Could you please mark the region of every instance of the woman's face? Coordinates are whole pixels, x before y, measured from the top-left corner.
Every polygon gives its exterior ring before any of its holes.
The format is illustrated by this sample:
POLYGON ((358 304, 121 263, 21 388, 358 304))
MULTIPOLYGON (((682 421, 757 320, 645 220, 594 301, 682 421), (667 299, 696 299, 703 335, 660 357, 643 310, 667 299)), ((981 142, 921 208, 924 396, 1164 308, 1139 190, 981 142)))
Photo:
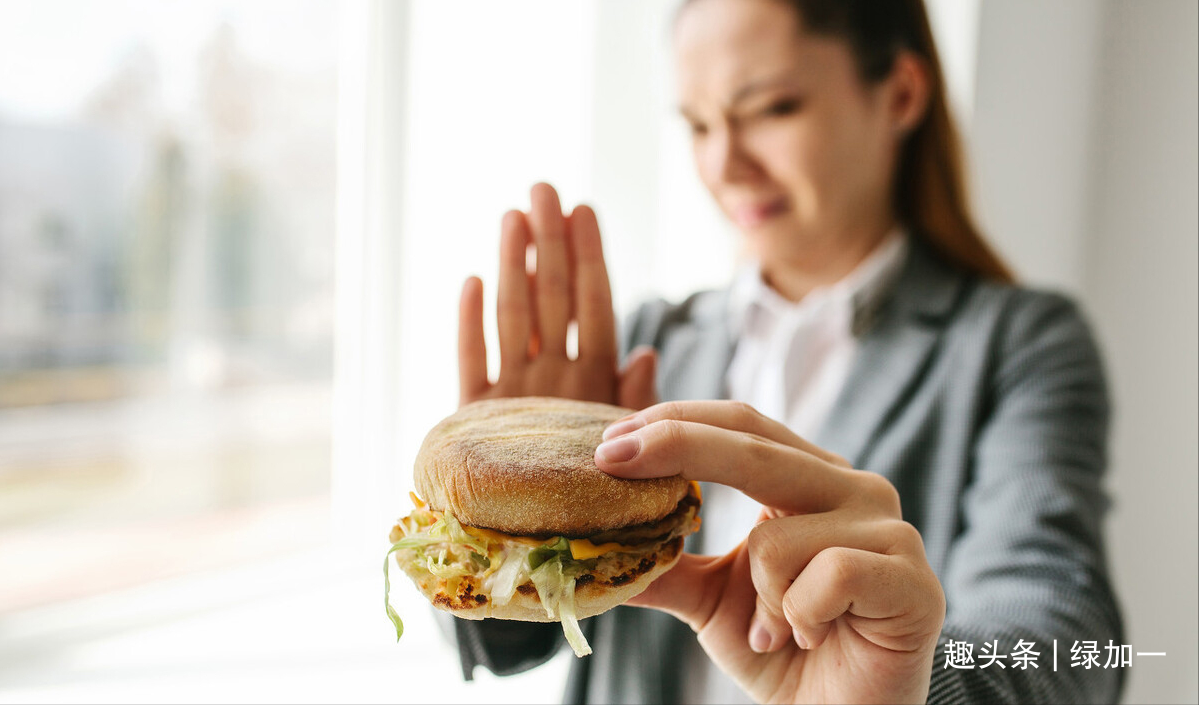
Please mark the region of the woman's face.
POLYGON ((804 32, 794 10, 775 0, 696 0, 684 9, 675 28, 675 49, 680 110, 691 126, 694 156, 702 181, 763 263, 801 261, 816 248, 840 248, 874 242, 892 225, 891 184, 899 136, 885 81, 871 86, 861 82, 849 47, 841 41, 804 32))

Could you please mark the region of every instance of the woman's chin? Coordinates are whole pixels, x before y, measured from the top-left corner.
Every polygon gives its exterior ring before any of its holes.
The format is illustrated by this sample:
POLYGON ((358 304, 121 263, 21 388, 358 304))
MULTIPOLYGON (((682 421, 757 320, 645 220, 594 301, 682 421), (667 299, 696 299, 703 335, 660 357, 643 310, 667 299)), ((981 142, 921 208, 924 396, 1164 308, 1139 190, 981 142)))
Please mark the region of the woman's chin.
POLYGON ((760 261, 769 261, 779 259, 789 259, 798 251, 804 249, 803 242, 807 239, 802 228, 792 221, 780 217, 749 227, 738 226, 738 231, 746 246, 747 251, 760 261))

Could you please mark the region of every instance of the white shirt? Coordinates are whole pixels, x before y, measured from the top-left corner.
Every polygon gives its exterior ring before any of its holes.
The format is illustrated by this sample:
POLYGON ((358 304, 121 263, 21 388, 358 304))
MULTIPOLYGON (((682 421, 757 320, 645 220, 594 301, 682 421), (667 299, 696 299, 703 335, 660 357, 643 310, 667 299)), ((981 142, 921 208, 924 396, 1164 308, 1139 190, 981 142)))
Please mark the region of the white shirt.
MULTIPOLYGON (((906 261, 908 238, 898 229, 890 233, 852 272, 831 286, 814 289, 796 304, 787 300, 763 282, 757 263, 744 268, 731 285, 728 316, 738 342, 725 380, 730 399, 747 402, 767 416, 781 421, 800 437, 815 437, 846 381, 858 347, 856 332, 880 301, 906 261)), ((763 506, 738 491, 712 484, 704 496, 704 553, 714 555, 726 554, 746 537, 758 519, 763 506)), ((696 647, 691 647, 685 658, 688 676, 684 680, 683 701, 689 703, 748 703, 753 702, 696 647)))

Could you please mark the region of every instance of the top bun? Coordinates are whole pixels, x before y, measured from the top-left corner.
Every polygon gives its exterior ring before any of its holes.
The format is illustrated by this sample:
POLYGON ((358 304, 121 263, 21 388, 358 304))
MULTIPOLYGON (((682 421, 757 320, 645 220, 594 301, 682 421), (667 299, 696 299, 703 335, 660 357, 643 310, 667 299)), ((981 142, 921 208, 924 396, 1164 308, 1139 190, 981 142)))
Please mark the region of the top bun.
POLYGON ((637 480, 615 478, 597 469, 593 455, 606 426, 634 411, 606 404, 545 397, 513 397, 470 403, 439 423, 427 435, 418 454, 415 469, 415 487, 433 509, 450 511, 463 524, 518 535, 583 537, 603 531, 655 521, 671 513, 687 493, 689 484, 682 476, 637 480))

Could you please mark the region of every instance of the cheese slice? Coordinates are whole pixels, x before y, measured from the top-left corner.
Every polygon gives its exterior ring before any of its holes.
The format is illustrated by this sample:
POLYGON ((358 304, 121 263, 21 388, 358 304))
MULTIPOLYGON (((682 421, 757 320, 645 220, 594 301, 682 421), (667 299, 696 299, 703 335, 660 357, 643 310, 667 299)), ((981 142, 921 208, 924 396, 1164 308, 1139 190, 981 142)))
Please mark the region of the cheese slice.
POLYGON ((548 542, 545 540, 540 540, 529 537, 515 536, 502 533, 494 530, 463 525, 462 527, 465 532, 477 538, 497 543, 513 542, 533 547, 540 546, 548 542))
MULTIPOLYGON (((596 557, 612 551, 631 551, 635 549, 616 542, 609 542, 597 545, 586 539, 569 540, 572 557, 576 560, 583 560, 596 557)), ((532 547, 538 547, 549 542, 529 537, 515 536, 489 529, 467 526, 463 525, 463 530, 474 537, 497 543, 513 542, 532 547)))
POLYGON ((603 543, 597 546, 587 539, 575 539, 569 541, 570 548, 572 556, 575 560, 583 560, 596 557, 612 551, 632 551, 633 549, 620 543, 612 542, 603 543))

